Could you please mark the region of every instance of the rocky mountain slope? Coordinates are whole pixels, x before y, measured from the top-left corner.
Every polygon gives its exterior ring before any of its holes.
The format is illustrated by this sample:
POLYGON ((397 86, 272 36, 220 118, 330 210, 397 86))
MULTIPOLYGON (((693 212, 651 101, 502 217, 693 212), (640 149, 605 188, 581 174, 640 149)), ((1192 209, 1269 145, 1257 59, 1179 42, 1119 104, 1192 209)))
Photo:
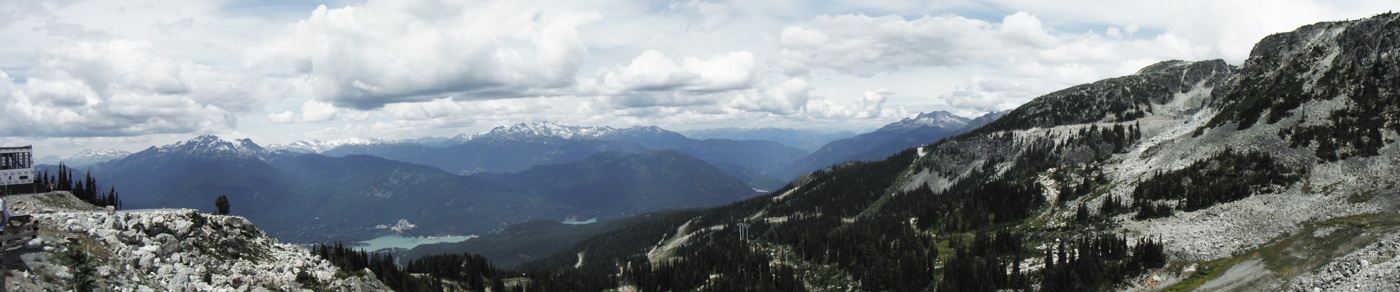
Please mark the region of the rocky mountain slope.
POLYGON ((163 209, 109 212, 84 203, 65 192, 5 197, 14 212, 32 214, 40 223, 40 235, 22 247, 5 253, 5 284, 8 291, 65 291, 86 285, 99 291, 391 291, 366 271, 344 271, 298 246, 278 242, 241 217, 203 214, 191 209, 163 209))
POLYGON ((1394 244, 1400 237, 1400 167, 1400 120, 1400 41, 1400 14, 1388 13, 1360 20, 1320 23, 1264 38, 1238 68, 1221 61, 1168 61, 1146 67, 1135 74, 1072 87, 1042 96, 971 132, 903 151, 879 161, 848 163, 806 174, 774 193, 722 207, 672 214, 586 239, 571 249, 522 267, 586 273, 619 279, 623 288, 687 290, 723 287, 776 291, 989 290, 1132 290, 1136 291, 1229 290, 1360 291, 1394 290, 1400 281, 1394 244))

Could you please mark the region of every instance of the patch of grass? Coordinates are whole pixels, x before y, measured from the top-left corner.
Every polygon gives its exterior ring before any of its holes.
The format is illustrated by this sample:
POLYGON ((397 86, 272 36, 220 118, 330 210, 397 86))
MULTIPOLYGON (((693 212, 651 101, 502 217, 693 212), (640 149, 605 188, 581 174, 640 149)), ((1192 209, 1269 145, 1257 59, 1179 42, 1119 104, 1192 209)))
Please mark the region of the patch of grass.
POLYGON ((1234 265, 1247 259, 1255 257, 1259 254, 1259 249, 1254 250, 1239 256, 1198 263, 1196 272, 1179 282, 1162 290, 1168 292, 1191 291, 1208 282, 1222 275, 1234 265))
POLYGON ((102 208, 83 202, 70 194, 63 192, 50 192, 52 193, 38 194, 34 195, 33 198, 44 205, 53 208, 83 211, 97 211, 102 210, 102 208))
POLYGON ((1317 268, 1337 257, 1345 255, 1379 239, 1376 235, 1388 233, 1400 228, 1400 218, 1392 214, 1365 214, 1336 218, 1306 227, 1300 232, 1283 239, 1278 243, 1265 248, 1261 255, 1267 267, 1272 271, 1286 278, 1295 275, 1300 272, 1317 268), (1312 236, 1320 228, 1336 228, 1322 238, 1312 236))
POLYGON ((1378 239, 1377 234, 1385 234, 1400 229, 1400 217, 1393 214, 1363 214, 1353 216, 1334 218, 1320 223, 1307 225, 1300 231, 1237 256, 1199 263, 1196 273, 1161 291, 1191 291, 1223 274, 1237 263, 1256 257, 1261 258, 1268 269, 1283 278, 1290 278, 1301 272, 1317 268, 1339 256, 1345 255, 1378 239), (1336 227, 1329 235, 1319 238, 1312 236, 1317 229, 1328 227, 1336 227))
POLYGON ((1353 203, 1363 203, 1368 201, 1375 197, 1375 190, 1368 190, 1363 192, 1358 193, 1354 193, 1348 198, 1348 202, 1353 203))

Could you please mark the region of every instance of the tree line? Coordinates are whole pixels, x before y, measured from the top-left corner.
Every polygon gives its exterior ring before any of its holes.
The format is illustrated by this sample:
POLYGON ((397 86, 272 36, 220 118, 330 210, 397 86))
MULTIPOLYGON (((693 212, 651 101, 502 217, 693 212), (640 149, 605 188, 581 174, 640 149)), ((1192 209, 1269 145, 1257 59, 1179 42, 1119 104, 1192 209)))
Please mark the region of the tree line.
MULTIPOLYGON (((599 291, 616 286, 616 282, 599 277, 585 276, 576 272, 548 272, 503 270, 492 265, 485 257, 475 254, 449 254, 429 255, 410 261, 404 266, 396 265, 392 256, 384 253, 372 253, 346 246, 339 242, 334 244, 312 245, 311 252, 341 269, 335 277, 364 276, 367 269, 380 281, 395 291, 406 292, 431 292, 464 290, 471 291, 577 291, 599 291)), ((309 275, 304 276, 298 275, 298 281, 313 289, 319 286, 309 275)))
POLYGON ((74 179, 74 172, 60 161, 57 174, 52 174, 46 170, 39 174, 34 181, 35 190, 66 191, 71 193, 77 198, 85 202, 101 207, 111 206, 118 209, 122 208, 119 193, 110 185, 106 193, 101 192, 97 182, 91 175, 90 171, 86 172, 84 179, 74 179))

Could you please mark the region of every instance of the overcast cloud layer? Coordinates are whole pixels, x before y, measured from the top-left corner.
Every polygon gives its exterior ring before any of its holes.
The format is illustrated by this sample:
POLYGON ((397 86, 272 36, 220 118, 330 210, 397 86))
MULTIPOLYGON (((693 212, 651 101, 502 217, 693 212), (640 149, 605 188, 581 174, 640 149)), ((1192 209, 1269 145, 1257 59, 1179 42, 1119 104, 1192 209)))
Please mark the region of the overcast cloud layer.
POLYGON ((435 1, 431 0, 314 2, 310 1, 65 1, 21 0, 0 2, 0 78, 0 144, 37 144, 39 155, 70 155, 84 148, 136 150, 208 133, 275 144, 304 139, 378 138, 397 139, 481 132, 496 125, 547 120, 566 124, 615 126, 657 125, 674 130, 715 127, 784 127, 864 131, 923 112, 945 110, 967 116, 1014 107, 1039 95, 1072 85, 1128 74, 1157 61, 1219 59, 1238 65, 1259 38, 1315 22, 1359 18, 1394 9, 1382 1, 1180 1, 1052 3, 1037 1, 857 1, 813 4, 777 1, 435 1))

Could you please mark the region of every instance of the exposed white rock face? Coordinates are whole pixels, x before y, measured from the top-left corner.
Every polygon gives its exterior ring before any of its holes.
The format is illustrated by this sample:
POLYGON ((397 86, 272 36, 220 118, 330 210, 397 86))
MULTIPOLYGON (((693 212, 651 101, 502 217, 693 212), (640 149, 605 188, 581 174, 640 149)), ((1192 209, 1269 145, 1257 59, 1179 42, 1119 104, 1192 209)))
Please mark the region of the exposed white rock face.
MULTIPOLYGON (((324 288, 331 291, 387 291, 391 290, 371 276, 353 276, 337 278, 338 268, 299 246, 281 243, 262 232, 253 224, 242 217, 201 214, 191 209, 166 209, 162 210, 124 211, 109 215, 105 212, 63 212, 34 215, 39 221, 55 223, 64 230, 75 233, 69 237, 90 237, 98 248, 110 254, 110 261, 98 261, 98 285, 113 288, 117 291, 260 291, 268 289, 286 291, 310 291, 324 288), (318 283, 308 288, 295 280, 300 272, 310 276, 318 283)), ((60 250, 67 246, 52 242, 46 242, 42 236, 34 246, 50 246, 60 250)))

